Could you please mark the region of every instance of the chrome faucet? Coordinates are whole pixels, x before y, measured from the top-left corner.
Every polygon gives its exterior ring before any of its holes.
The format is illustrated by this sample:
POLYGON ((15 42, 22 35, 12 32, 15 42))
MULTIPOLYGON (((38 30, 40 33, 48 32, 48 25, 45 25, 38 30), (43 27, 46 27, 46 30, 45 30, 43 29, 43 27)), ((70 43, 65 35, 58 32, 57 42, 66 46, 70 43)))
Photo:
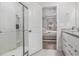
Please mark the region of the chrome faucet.
POLYGON ((72 30, 76 29, 76 26, 72 26, 71 30, 72 28, 72 30))

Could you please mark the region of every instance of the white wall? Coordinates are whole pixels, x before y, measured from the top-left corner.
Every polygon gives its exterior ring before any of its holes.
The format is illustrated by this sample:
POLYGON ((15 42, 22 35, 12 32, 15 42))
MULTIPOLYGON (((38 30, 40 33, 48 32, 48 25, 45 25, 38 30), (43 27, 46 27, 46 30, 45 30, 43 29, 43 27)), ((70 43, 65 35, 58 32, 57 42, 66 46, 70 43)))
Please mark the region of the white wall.
POLYGON ((76 26, 79 30, 79 2, 77 2, 76 5, 76 18, 77 16, 76 21, 76 26))
POLYGON ((75 26, 75 3, 62 3, 64 2, 58 4, 58 8, 57 11, 58 9, 57 13, 58 17, 57 15, 57 22, 58 20, 57 25, 58 25, 57 28, 57 32, 58 30, 57 35, 57 42, 58 42, 57 46, 58 50, 61 50, 61 42, 62 44, 61 39, 61 29, 64 28, 72 28, 70 27, 75 26))
POLYGON ((29 24, 28 29, 33 31, 31 32, 29 32, 29 39, 28 37, 29 41, 29 55, 30 55, 36 52, 36 51, 40 51, 38 50, 42 49, 42 10, 40 6, 36 3, 31 2, 33 3, 30 2, 26 3, 22 3, 27 6, 29 11, 29 20, 28 18, 29 24))
POLYGON ((59 19, 62 19, 58 22, 60 23, 59 26, 64 26, 71 27, 75 25, 75 3, 60 3, 59 6, 59 10, 58 8, 59 14, 59 19))
POLYGON ((4 3, 0 2, 0 31, 3 33, 0 33, 0 54, 3 53, 4 53, 13 49, 16 48, 16 16, 15 12, 16 14, 15 7, 15 3, 10 3, 6 2, 4 3))
POLYGON ((55 6, 59 3, 57 2, 36 2, 42 7, 50 7, 55 6))

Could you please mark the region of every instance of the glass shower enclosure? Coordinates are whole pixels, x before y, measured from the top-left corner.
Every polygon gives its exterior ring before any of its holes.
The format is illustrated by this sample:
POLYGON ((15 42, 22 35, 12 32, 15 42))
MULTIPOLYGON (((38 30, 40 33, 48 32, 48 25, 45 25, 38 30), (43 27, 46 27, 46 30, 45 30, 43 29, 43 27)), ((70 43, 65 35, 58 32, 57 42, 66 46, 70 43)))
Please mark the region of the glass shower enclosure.
POLYGON ((1 10, 0 13, 0 55, 3 56, 24 56, 26 53, 28 56, 28 7, 24 5, 20 2, 7 2, 3 3, 5 2, 0 2, 1 7, 0 10, 1 10))

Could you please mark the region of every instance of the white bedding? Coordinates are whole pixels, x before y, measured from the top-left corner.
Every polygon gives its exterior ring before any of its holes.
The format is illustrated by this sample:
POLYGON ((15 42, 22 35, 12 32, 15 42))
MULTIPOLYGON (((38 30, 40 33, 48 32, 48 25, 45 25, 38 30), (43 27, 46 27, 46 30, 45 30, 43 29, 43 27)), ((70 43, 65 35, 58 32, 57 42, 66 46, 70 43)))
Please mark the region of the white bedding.
POLYGON ((58 32, 54 31, 47 31, 42 34, 45 36, 56 36, 56 33, 58 32))

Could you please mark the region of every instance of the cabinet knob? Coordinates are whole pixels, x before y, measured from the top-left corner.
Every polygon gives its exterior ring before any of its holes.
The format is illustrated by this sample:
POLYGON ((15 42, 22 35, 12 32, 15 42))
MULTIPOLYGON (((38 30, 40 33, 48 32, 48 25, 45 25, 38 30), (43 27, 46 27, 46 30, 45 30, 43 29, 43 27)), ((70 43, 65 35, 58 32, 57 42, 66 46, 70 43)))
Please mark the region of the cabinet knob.
POLYGON ((77 52, 77 50, 74 51, 77 52))
POLYGON ((72 48, 74 47, 70 44, 67 44, 72 48))

